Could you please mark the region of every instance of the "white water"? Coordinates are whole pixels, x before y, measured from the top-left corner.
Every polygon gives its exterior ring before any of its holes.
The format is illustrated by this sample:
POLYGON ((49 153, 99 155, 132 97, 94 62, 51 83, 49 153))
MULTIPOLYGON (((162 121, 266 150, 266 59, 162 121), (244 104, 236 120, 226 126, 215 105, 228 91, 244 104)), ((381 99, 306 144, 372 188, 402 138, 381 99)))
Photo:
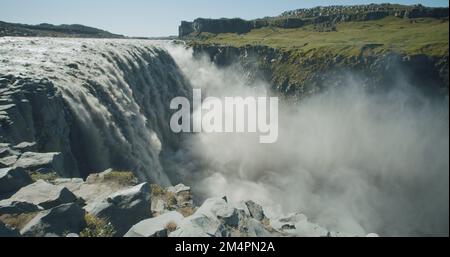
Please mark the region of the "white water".
MULTIPOLYGON (((254 199, 268 208, 269 215, 275 216, 295 211, 302 211, 314 221, 332 230, 361 236, 373 232, 383 235, 448 235, 449 127, 448 98, 437 100, 429 99, 401 80, 395 85, 390 85, 391 91, 371 95, 360 88, 362 84, 353 74, 348 74, 348 82, 344 87, 311 97, 296 106, 286 106, 280 109, 279 119, 280 135, 277 144, 261 145, 255 135, 223 134, 199 134, 191 138, 188 157, 178 159, 184 168, 179 170, 184 181, 192 181, 198 191, 207 196, 218 196, 225 195, 234 200, 254 199)), ((203 89, 211 96, 264 95, 268 85, 262 81, 249 81, 245 72, 238 65, 220 69, 210 63, 209 58, 193 59, 191 50, 172 47, 169 51, 194 87, 203 89)))
POLYGON ((61 91, 64 99, 74 116, 74 122, 66 116, 66 122, 71 124, 72 134, 76 132, 76 138, 71 138, 73 152, 77 157, 81 175, 96 172, 112 167, 118 169, 132 169, 142 179, 147 179, 165 185, 170 184, 169 179, 163 171, 159 160, 162 144, 169 145, 177 141, 175 135, 171 134, 168 126, 169 114, 168 105, 171 98, 177 95, 186 95, 189 88, 169 55, 151 41, 123 40, 33 38, 0 38, 0 55, 3 62, 0 68, 0 73, 38 79, 47 78, 61 91), (69 67, 75 64, 77 68, 69 67))

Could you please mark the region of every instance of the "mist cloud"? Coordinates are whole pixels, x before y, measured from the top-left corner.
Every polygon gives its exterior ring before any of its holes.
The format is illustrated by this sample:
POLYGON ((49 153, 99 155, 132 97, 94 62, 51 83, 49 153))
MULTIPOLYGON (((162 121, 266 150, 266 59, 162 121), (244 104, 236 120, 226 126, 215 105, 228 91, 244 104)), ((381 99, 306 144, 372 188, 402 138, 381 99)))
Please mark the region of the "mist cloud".
MULTIPOLYGON (((361 81, 354 74, 348 74, 345 85, 310 97, 295 105, 279 106, 279 137, 277 143, 268 145, 260 144, 256 136, 251 134, 197 134, 185 142, 186 149, 175 157, 181 164, 177 172, 180 179, 189 183, 205 197, 227 195, 232 201, 251 199, 263 204, 271 216, 297 211, 303 212, 313 221, 331 230, 360 235, 372 232, 390 236, 401 235, 448 235, 449 157, 449 124, 448 99, 432 99, 423 95, 403 81, 389 86, 390 90, 379 93, 369 93, 363 89, 361 81)), ((202 88, 210 96, 265 95, 268 84, 261 81, 250 82, 243 70, 235 67, 219 68, 210 63, 208 58, 192 59, 192 52, 181 47, 168 49, 194 88, 202 88)))

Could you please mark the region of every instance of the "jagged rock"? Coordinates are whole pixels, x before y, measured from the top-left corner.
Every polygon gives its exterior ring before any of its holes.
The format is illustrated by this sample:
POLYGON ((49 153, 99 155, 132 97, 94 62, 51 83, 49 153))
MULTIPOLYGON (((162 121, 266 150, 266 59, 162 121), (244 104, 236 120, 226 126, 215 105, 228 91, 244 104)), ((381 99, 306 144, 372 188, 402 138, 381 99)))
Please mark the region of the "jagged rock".
POLYGON ((16 162, 18 158, 18 156, 14 155, 10 155, 12 156, 7 156, 0 159, 0 167, 5 168, 13 166, 16 162))
POLYGON ((44 181, 45 180, 39 180, 32 184, 22 188, 17 192, 10 198, 5 200, 0 201, 0 205, 7 205, 13 202, 25 202, 40 206, 45 209, 49 209, 62 204, 71 203, 77 201, 77 197, 71 192, 66 188, 62 186, 57 186, 44 181))
POLYGON ((244 230, 244 234, 247 236, 252 237, 269 237, 273 236, 264 226, 261 222, 253 218, 252 218, 245 220, 245 224, 243 224, 241 230, 244 230))
POLYGON ((168 187, 167 190, 172 193, 177 194, 181 192, 190 191, 191 188, 183 184, 179 184, 177 185, 172 187, 168 187))
POLYGON ((151 217, 151 203, 148 183, 142 183, 142 184, 115 193, 103 200, 94 204, 90 213, 96 216, 108 219, 117 231, 116 236, 123 236, 130 228, 132 226, 140 221, 151 217))
POLYGON ((225 208, 219 209, 216 213, 217 218, 222 221, 223 224, 229 226, 229 227, 238 228, 242 223, 246 216, 244 210, 238 209, 228 206, 225 208))
POLYGON ((29 174, 22 168, 17 167, 15 168, 6 168, 0 169, 0 195, 9 193, 14 192, 27 185, 33 182, 29 174))
POLYGON ((250 213, 251 217, 252 217, 259 221, 263 220, 265 217, 264 211, 263 210, 261 206, 252 201, 247 201, 245 203, 250 213))
POLYGON ((95 184, 96 184, 100 183, 105 182, 105 176, 109 174, 113 171, 112 169, 108 169, 104 171, 103 172, 90 174, 86 179, 86 183, 95 184))
POLYGON ((64 168, 63 161, 61 153, 45 153, 25 152, 19 158, 14 165, 31 171, 38 171, 39 169, 43 169, 55 171, 58 174, 64 174, 64 168))
POLYGON ((10 228, 4 224, 4 223, 0 221, 0 237, 20 237, 20 233, 19 232, 15 230, 10 228))
POLYGON ((29 222, 20 232, 23 236, 34 236, 38 237, 46 236, 50 234, 61 236, 66 233, 79 233, 86 225, 84 217, 85 216, 85 212, 78 204, 74 203, 70 203, 68 204, 64 204, 48 210, 44 211, 40 213, 29 222))
POLYGON ((22 142, 13 147, 15 149, 21 152, 31 152, 36 150, 36 142, 22 142))
POLYGON ((223 220, 228 219, 229 223, 233 223, 235 209, 228 204, 223 198, 208 198, 202 205, 193 215, 186 218, 182 221, 177 230, 170 234, 170 236, 179 237, 206 237, 217 236, 217 237, 229 235, 229 230, 223 225, 223 220))
POLYGON ((10 148, 10 145, 6 143, 0 143, 0 158, 3 158, 9 156, 16 156, 20 154, 21 153, 10 148))
POLYGON ((79 178, 67 179, 57 179, 52 182, 53 184, 66 187, 78 197, 84 199, 86 206, 83 208, 90 213, 94 207, 100 202, 107 198, 114 193, 125 189, 130 188, 130 186, 122 185, 112 180, 105 179, 105 175, 109 174, 112 170, 109 169, 103 172, 89 175, 85 181, 79 178))
POLYGON ((43 210, 43 208, 29 202, 15 201, 0 201, 0 214, 14 214, 29 213, 38 211, 43 210))
POLYGON ((225 227, 218 219, 214 217, 210 217, 202 214, 195 214, 188 217, 181 221, 179 225, 177 230, 169 234, 169 237, 220 237, 228 235, 229 231, 225 227))
POLYGON ((125 235, 125 237, 167 237, 170 232, 167 226, 170 224, 176 226, 182 221, 183 217, 181 214, 175 211, 170 211, 172 212, 165 213, 161 215, 154 218, 147 219, 140 222, 133 226, 125 235))

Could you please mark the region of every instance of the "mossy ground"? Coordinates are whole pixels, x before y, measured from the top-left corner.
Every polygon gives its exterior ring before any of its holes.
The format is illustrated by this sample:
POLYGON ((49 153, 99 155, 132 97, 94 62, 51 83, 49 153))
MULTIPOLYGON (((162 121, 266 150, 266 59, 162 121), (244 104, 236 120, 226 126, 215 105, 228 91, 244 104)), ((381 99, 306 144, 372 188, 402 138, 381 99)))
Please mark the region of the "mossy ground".
POLYGON ((80 237, 112 237, 116 233, 114 228, 112 224, 108 222, 108 220, 97 217, 94 216, 90 214, 86 214, 85 217, 86 224, 86 228, 82 231, 80 233, 80 237))
POLYGON ((449 24, 448 20, 429 18, 406 19, 394 17, 388 17, 380 20, 338 23, 335 31, 323 32, 318 31, 314 25, 310 25, 299 28, 287 29, 268 27, 253 30, 248 33, 239 35, 234 33, 220 34, 205 34, 196 39, 195 43, 211 43, 235 46, 254 45, 263 45, 286 50, 296 49, 300 52, 312 54, 313 50, 319 50, 323 53, 338 54, 344 56, 353 56, 358 55, 369 48, 375 53, 382 53, 388 51, 392 51, 407 55, 424 54, 434 56, 448 55, 449 35, 449 24))
POLYGON ((137 184, 138 182, 137 178, 136 178, 132 172, 126 171, 112 171, 104 175, 104 180, 114 182, 122 186, 133 186, 137 184))
POLYGON ((11 214, 6 214, 0 215, 0 221, 14 228, 19 230, 21 229, 39 213, 37 212, 33 212, 31 213, 11 214))

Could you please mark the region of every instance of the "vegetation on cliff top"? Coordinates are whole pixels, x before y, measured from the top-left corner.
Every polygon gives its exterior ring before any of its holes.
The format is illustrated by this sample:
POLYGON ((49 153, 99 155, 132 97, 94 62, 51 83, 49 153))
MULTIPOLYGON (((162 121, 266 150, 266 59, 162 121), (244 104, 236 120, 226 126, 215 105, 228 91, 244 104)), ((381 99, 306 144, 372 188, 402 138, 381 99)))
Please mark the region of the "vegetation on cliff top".
POLYGON ((375 54, 391 51, 407 55, 424 54, 432 56, 448 56, 449 19, 420 18, 410 19, 390 16, 380 20, 338 23, 334 27, 324 31, 323 27, 317 27, 320 25, 310 25, 299 28, 287 29, 271 27, 256 29, 244 34, 228 33, 218 34, 202 33, 191 42, 195 44, 214 44, 227 45, 239 47, 247 45, 263 45, 285 50, 299 50, 305 53, 318 49, 324 53, 337 53, 341 56, 354 56, 368 50, 375 54))

